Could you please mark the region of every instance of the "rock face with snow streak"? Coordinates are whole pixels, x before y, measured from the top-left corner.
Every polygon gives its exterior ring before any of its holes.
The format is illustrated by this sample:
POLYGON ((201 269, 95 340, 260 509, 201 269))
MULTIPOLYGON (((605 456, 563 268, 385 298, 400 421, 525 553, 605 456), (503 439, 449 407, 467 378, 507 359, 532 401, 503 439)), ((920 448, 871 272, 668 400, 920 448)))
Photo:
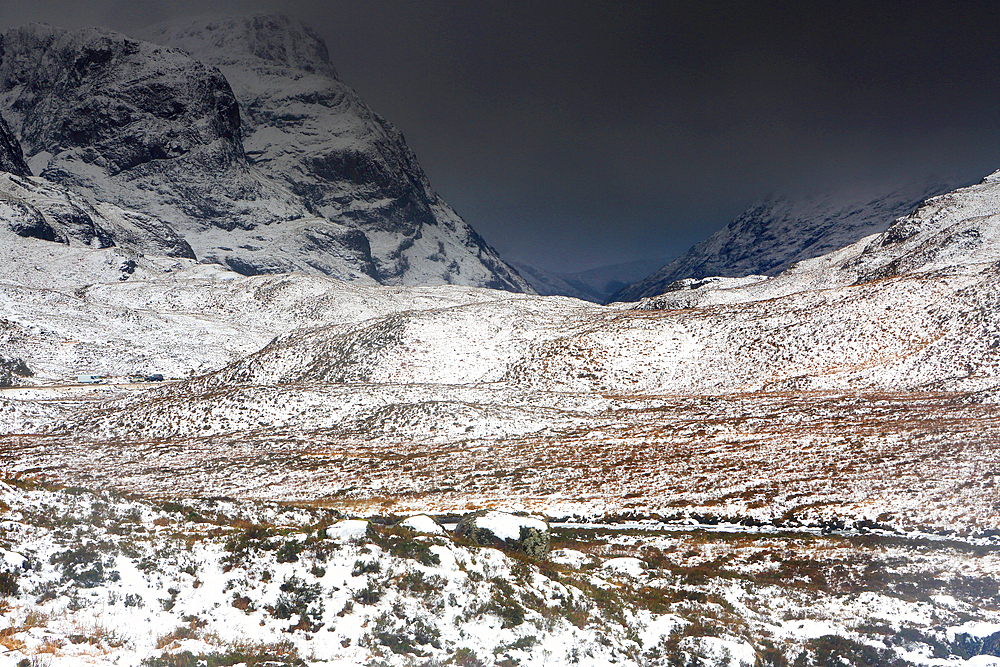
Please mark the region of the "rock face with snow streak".
POLYGON ((611 301, 634 301, 663 294, 675 280, 700 279, 713 276, 740 277, 755 275, 777 275, 796 262, 819 256, 850 244, 870 234, 882 232, 897 218, 910 212, 926 198, 950 190, 955 185, 933 182, 912 184, 875 197, 855 198, 828 195, 797 198, 775 197, 753 206, 712 236, 649 276, 622 289, 611 297, 611 301))
POLYGON ((376 280, 384 284, 463 284, 518 291, 531 291, 526 282, 497 256, 496 252, 435 193, 399 131, 374 112, 338 77, 321 38, 298 22, 278 14, 160 26, 144 34, 145 39, 183 49, 199 60, 220 68, 234 89, 243 117, 243 144, 255 167, 269 179, 297 194, 310 212, 362 232, 369 242, 376 280))
POLYGON ((194 254, 189 244, 169 226, 149 216, 102 202, 92 203, 69 189, 38 177, 22 177, 12 174, 0 174, 0 223, 20 236, 74 245, 102 248, 117 246, 133 254, 150 253, 167 257, 181 257, 194 259, 194 254))

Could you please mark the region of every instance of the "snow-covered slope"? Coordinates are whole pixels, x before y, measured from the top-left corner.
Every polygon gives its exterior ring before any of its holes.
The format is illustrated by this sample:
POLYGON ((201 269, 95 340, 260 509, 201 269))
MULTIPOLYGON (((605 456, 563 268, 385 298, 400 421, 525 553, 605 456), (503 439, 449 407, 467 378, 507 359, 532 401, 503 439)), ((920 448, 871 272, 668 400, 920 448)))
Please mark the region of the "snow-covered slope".
MULTIPOLYGON (((568 545, 538 559, 479 545, 448 532, 428 515, 354 518, 350 508, 242 502, 225 498, 152 500, 75 488, 54 490, 23 479, 0 484, 0 602, 3 606, 0 667, 31 664, 55 667, 138 665, 267 665, 274 667, 375 664, 390 667, 429 665, 570 667, 576 665, 747 667, 760 664, 968 666, 995 665, 1000 622, 995 600, 1000 561, 996 539, 942 539, 924 534, 894 535, 868 524, 833 526, 825 533, 788 526, 780 532, 730 524, 711 526, 652 520, 549 525, 554 539, 568 545)), ((507 524, 546 525, 536 519, 492 514, 507 524)))
POLYGON ((445 286, 422 288, 385 288, 302 274, 246 277, 213 264, 199 264, 189 259, 143 256, 118 245, 98 250, 100 243, 86 244, 72 238, 67 245, 18 236, 0 228, 0 316, 8 327, 0 338, 0 353, 23 358, 44 380, 93 373, 127 376, 134 373, 159 372, 173 378, 214 369, 259 349, 278 334, 304 327, 357 322, 401 310, 435 308, 484 300, 493 301, 507 292, 445 286))
POLYGON ((432 383, 437 384, 499 383, 531 390, 659 394, 676 391, 706 393, 752 391, 794 384, 819 389, 867 388, 912 390, 929 385, 982 389, 997 385, 1000 360, 989 347, 1000 338, 1000 312, 992 306, 1000 297, 1000 181, 995 174, 980 184, 932 199, 884 233, 825 256, 803 262, 775 279, 730 279, 672 293, 640 304, 637 309, 596 307, 566 298, 512 297, 395 313, 346 325, 342 323, 284 334, 260 352, 195 382, 198 386, 269 385, 308 382, 432 383))
POLYGON ((182 49, 200 61, 218 67, 233 87, 243 116, 242 138, 245 149, 255 167, 272 181, 294 192, 311 212, 363 233, 369 241, 375 276, 382 284, 465 284, 517 291, 531 291, 526 282, 499 258, 495 251, 434 192, 399 131, 378 115, 338 78, 320 37, 296 21, 280 15, 257 16, 162 25, 143 34, 144 39, 182 49))
POLYGON ((714 276, 739 277, 754 275, 776 275, 797 262, 829 253, 874 233, 881 233, 897 218, 910 212, 924 199, 953 189, 957 184, 941 182, 913 183, 878 196, 857 198, 841 195, 806 196, 793 198, 783 196, 771 198, 750 208, 725 227, 657 271, 619 291, 611 299, 615 301, 632 301, 661 294, 675 281, 689 278, 698 279, 714 276))

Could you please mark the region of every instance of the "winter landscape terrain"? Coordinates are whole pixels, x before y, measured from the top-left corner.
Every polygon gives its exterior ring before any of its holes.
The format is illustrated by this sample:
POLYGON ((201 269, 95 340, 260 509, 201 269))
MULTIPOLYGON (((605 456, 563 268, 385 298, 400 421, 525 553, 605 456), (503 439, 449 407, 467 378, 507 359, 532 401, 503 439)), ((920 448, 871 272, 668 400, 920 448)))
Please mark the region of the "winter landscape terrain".
POLYGON ((32 25, 0 36, 0 629, 0 665, 738 665, 1000 665, 1000 173, 880 217, 867 208, 875 232, 844 246, 817 230, 824 254, 738 277, 692 276, 638 301, 603 305, 561 296, 540 296, 433 192, 399 134, 341 83, 316 35, 290 19, 274 16, 161 26, 136 40, 101 28, 73 33, 32 25))

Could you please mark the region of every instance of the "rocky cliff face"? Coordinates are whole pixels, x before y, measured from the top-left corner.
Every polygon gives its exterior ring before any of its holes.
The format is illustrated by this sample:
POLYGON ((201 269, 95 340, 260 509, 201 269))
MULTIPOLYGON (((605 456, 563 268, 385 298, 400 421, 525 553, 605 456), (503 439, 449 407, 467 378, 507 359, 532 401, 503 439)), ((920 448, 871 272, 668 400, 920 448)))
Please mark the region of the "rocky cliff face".
MULTIPOLYGON (((142 42, 100 27, 71 32, 40 24, 5 31, 0 37, 0 108, 26 152, 28 165, 43 178, 83 195, 92 203, 105 202, 126 208, 181 234, 199 258, 226 264, 244 273, 317 270, 348 278, 364 277, 372 271, 365 244, 350 231, 313 218, 295 195, 272 183, 249 165, 241 141, 239 107, 228 83, 220 72, 177 51, 142 42), (334 245, 334 253, 317 251, 308 231, 323 244, 334 245)), ((159 252, 163 233, 157 229, 148 245, 134 239, 145 252, 159 252)))
MULTIPOLYGON (((101 200, 131 205, 181 225, 249 228, 275 217, 259 205, 277 197, 248 170, 241 143, 238 104, 222 74, 175 51, 131 39, 100 27, 72 32, 34 24, 2 34, 3 59, 0 63, 0 100, 9 123, 21 142, 35 173, 101 200)), ((293 199, 286 197, 284 218, 297 214, 293 199)))
POLYGON ((896 218, 907 214, 926 198, 952 189, 956 184, 931 182, 911 184, 888 193, 861 198, 847 198, 828 195, 796 198, 775 197, 753 206, 723 228, 653 274, 623 289, 611 298, 616 301, 633 301, 662 294, 676 281, 714 276, 741 277, 756 275, 776 275, 797 262, 819 256, 850 244, 866 236, 885 231, 896 218))
POLYGON ((194 259, 195 255, 190 245, 168 225, 152 217, 103 202, 92 203, 82 196, 65 187, 38 177, 0 174, 0 224, 21 236, 62 243, 68 245, 98 248, 120 247, 124 253, 134 255, 148 253, 162 256, 194 259))
POLYGON ((149 252, 169 257, 195 258, 192 248, 175 230, 160 220, 104 202, 91 203, 87 198, 67 188, 42 178, 32 177, 30 169, 24 160, 20 142, 0 116, 0 173, 0 203, 0 227, 5 227, 18 235, 66 244, 102 248, 121 246, 125 251, 134 253, 149 252))
MULTIPOLYGON (((370 110, 338 79, 321 40, 300 25, 282 17, 254 17, 226 22, 160 29, 161 42, 175 42, 193 53, 141 41, 101 28, 71 32, 38 24, 11 30, 0 35, 0 109, 34 173, 80 194, 92 203, 107 202, 159 221, 182 237, 199 260, 221 263, 243 274, 300 271, 367 283, 404 284, 456 283, 521 291, 531 289, 434 192, 398 132, 370 110)), ((149 243, 146 252, 157 252, 157 243, 149 243)))

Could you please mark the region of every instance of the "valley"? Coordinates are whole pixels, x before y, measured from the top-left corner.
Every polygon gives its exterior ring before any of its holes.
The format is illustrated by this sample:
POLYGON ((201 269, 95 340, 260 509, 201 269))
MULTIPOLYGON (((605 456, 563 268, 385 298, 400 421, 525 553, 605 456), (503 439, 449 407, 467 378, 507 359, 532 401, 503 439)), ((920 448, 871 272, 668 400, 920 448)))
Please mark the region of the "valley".
MULTIPOLYGON (((623 295, 636 299, 602 305, 565 296, 541 296, 435 193, 400 134, 341 81, 317 35, 295 20, 265 16, 161 25, 137 39, 104 28, 68 31, 37 24, 0 33, 0 573, 0 667, 306 665, 512 667, 516 665, 981 666, 1000 664, 1000 174, 955 190, 935 183, 857 204, 770 200, 623 295)), ((532 274, 541 291, 564 289, 601 301, 616 284, 604 272, 558 275, 532 274)))

